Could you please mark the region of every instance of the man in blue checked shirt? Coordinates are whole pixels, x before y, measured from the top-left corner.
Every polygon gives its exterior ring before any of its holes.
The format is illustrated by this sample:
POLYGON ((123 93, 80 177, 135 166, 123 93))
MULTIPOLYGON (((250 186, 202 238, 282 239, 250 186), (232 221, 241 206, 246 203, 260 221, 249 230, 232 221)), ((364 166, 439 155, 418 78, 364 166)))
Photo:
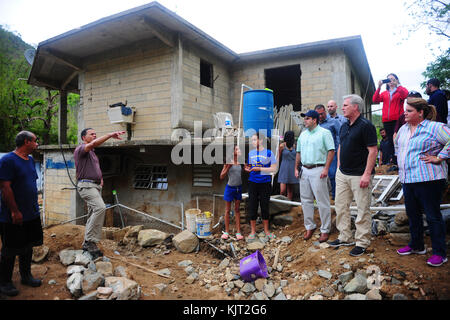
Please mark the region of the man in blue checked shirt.
MULTIPOLYGON (((335 150, 337 150, 339 145, 339 134, 341 123, 336 119, 328 115, 325 109, 324 105, 320 104, 315 106, 315 110, 319 115, 319 125, 324 128, 329 130, 331 132, 335 146, 335 150)), ((335 179, 337 167, 337 152, 335 152, 333 160, 330 166, 328 174, 330 181, 331 187, 331 191, 332 199, 335 200, 335 190, 336 184, 335 179)))

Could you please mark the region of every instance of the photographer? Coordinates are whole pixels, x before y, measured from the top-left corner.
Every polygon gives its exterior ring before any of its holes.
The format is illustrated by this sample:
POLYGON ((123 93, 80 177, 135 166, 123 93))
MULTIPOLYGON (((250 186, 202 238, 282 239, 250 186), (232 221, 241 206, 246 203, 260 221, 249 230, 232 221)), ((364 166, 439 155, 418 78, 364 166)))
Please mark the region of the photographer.
MULTIPOLYGON (((393 136, 396 123, 400 116, 400 115, 404 113, 404 102, 408 95, 408 91, 405 87, 401 86, 397 75, 392 73, 387 76, 387 79, 378 81, 378 87, 372 98, 374 104, 382 102, 383 103, 382 112, 382 117, 383 127, 385 128, 387 137, 389 142, 393 148, 393 136), (386 82, 386 91, 380 93, 381 87, 386 82)), ((394 157, 394 163, 396 163, 396 159, 394 157)))

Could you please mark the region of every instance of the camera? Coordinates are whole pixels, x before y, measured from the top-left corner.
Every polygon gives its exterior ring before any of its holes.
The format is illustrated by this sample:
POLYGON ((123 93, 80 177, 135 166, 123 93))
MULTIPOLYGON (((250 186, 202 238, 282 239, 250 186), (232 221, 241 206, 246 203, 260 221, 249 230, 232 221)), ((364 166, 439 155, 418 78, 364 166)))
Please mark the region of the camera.
POLYGON ((389 79, 386 79, 382 80, 382 83, 387 84, 385 83, 389 83, 392 81, 389 79))

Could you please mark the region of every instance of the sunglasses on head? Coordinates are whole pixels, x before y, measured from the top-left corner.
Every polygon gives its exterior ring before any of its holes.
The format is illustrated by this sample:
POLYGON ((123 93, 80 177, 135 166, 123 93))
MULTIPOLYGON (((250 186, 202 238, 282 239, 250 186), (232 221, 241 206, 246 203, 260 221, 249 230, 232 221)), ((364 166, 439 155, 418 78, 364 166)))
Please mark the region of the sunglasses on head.
POLYGON ((419 92, 415 91, 410 91, 408 95, 408 97, 422 97, 422 96, 419 92))

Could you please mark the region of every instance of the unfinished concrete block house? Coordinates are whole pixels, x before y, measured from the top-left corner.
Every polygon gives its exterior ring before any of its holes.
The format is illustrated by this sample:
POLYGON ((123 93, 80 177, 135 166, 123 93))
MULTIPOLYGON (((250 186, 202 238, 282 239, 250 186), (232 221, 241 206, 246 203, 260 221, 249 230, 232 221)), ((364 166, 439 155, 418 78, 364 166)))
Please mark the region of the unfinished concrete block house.
POLYGON ((235 126, 238 118, 242 83, 256 89, 271 88, 274 92, 274 102, 277 107, 292 104, 295 111, 303 111, 334 98, 342 106, 342 96, 352 93, 360 94, 366 101, 364 115, 370 119, 370 97, 376 91, 360 35, 241 54, 236 53, 157 2, 151 3, 101 19, 42 42, 38 45, 28 84, 61 91, 60 130, 60 145, 41 146, 44 159, 44 224, 52 224, 82 216, 86 213, 84 205, 71 184, 68 174, 75 180, 73 153, 75 146, 66 143, 66 103, 67 92, 79 93, 80 97, 78 116, 78 130, 88 127, 94 128, 99 136, 117 130, 127 130, 127 137, 122 141, 109 141, 97 149, 104 175, 103 197, 106 203, 115 203, 112 190, 116 190, 120 203, 176 224, 180 223, 182 208, 194 207, 197 199, 202 210, 212 210, 212 194, 222 194, 226 182, 218 180, 222 165, 186 164, 175 165, 171 160, 171 151, 177 143, 171 139, 172 132, 179 127, 193 132, 194 121, 202 120, 203 130, 214 127, 213 114, 220 112, 232 113, 235 126), (121 102, 135 109, 133 123, 114 123, 108 115, 109 106, 121 102))

